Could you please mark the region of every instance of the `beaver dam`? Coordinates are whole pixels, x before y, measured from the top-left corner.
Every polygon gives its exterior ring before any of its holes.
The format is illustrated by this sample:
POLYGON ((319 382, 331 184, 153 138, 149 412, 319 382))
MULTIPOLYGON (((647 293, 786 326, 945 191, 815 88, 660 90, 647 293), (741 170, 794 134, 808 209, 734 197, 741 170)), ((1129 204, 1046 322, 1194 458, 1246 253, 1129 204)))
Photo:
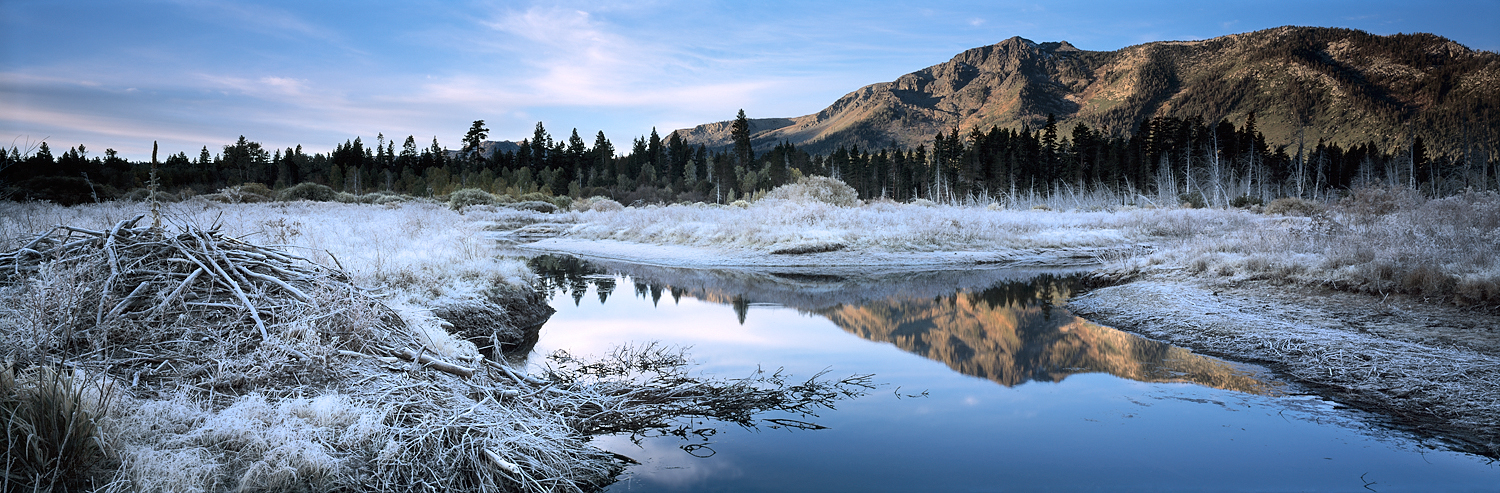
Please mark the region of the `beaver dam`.
POLYGON ((573 354, 606 354, 619 340, 690 346, 708 373, 732 377, 765 365, 805 374, 822 370, 876 374, 877 388, 869 395, 841 403, 815 421, 827 429, 793 433, 762 427, 754 432, 723 426, 712 436, 667 436, 637 441, 613 438, 595 440, 602 448, 638 459, 612 491, 749 491, 1080 490, 1143 491, 1212 489, 1227 485, 1248 490, 1418 491, 1491 489, 1500 475, 1490 460, 1388 427, 1382 418, 1329 401, 1263 368, 1221 360, 1090 322, 1064 308, 1080 281, 1077 271, 982 269, 904 271, 878 268, 686 269, 543 255, 532 260, 558 311, 541 330, 534 358, 562 348, 573 354))
MULTIPOLYGON (((422 325, 433 320, 409 321, 342 271, 291 252, 222 234, 217 226, 143 224, 143 215, 100 229, 56 225, 0 257, 5 367, 0 372, 0 422, 5 428, 4 490, 195 491, 572 491, 596 489, 611 482, 633 459, 592 446, 590 437, 692 432, 704 420, 754 427, 764 412, 775 411, 782 425, 817 426, 803 419, 841 399, 863 395, 870 387, 869 376, 797 378, 771 371, 720 379, 702 378, 682 352, 659 347, 623 347, 596 359, 556 357, 546 370, 531 373, 478 353, 474 344, 422 325)), ((490 303, 440 309, 461 322, 492 318, 509 299, 532 297, 525 289, 490 293, 490 303)), ((496 323, 485 334, 461 334, 500 348, 524 345, 513 328, 496 323)))

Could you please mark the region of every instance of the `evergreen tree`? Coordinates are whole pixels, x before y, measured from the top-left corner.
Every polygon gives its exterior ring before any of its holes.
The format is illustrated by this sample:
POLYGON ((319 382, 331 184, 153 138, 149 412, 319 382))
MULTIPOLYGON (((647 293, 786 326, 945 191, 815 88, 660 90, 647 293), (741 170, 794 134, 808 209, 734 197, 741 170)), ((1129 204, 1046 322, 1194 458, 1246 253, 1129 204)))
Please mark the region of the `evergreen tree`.
POLYGON ((737 160, 737 164, 748 166, 753 160, 754 156, 750 138, 750 125, 743 110, 741 108, 731 126, 731 135, 735 156, 737 160))

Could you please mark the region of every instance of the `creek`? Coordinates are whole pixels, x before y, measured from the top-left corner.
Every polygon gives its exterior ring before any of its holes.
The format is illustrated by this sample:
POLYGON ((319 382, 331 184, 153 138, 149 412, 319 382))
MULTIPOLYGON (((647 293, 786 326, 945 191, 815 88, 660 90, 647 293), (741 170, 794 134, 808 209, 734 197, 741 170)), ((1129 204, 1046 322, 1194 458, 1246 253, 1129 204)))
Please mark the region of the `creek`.
POLYGON ((655 343, 683 347, 705 375, 729 379, 775 368, 804 379, 826 371, 829 378, 873 373, 877 389, 812 417, 765 415, 813 422, 827 429, 793 430, 767 420, 753 430, 725 424, 706 437, 596 438, 596 446, 639 460, 608 491, 1357 491, 1497 491, 1500 465, 1390 427, 1379 418, 1328 401, 1257 366, 1221 360, 1089 322, 1062 308, 1076 288, 1076 275, 1064 271, 979 269, 907 272, 882 269, 781 269, 777 271, 681 269, 547 255, 530 259, 558 312, 542 327, 529 364, 543 366, 547 354, 560 349, 578 356, 603 356, 619 345, 655 343))

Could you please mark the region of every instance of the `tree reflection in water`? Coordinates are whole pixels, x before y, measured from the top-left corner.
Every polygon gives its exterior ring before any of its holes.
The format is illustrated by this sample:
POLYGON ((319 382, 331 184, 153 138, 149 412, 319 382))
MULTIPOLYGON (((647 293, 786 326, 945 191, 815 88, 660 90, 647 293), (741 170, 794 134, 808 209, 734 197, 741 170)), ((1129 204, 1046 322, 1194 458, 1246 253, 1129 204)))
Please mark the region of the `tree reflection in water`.
POLYGON ((701 270, 582 260, 574 257, 546 255, 529 260, 543 288, 554 294, 570 295, 577 305, 592 284, 604 303, 619 275, 630 279, 638 296, 658 303, 664 290, 677 301, 684 295, 704 301, 731 305, 742 325, 752 305, 774 304, 825 317, 842 329, 867 340, 890 343, 906 351, 946 364, 955 371, 1012 387, 1030 381, 1061 381, 1069 375, 1100 372, 1143 382, 1185 382, 1256 394, 1276 394, 1278 388, 1243 367, 1181 348, 1089 322, 1062 307, 1077 288, 1077 275, 1065 272, 968 269, 951 271, 889 271, 841 269, 762 271, 737 269, 701 270))

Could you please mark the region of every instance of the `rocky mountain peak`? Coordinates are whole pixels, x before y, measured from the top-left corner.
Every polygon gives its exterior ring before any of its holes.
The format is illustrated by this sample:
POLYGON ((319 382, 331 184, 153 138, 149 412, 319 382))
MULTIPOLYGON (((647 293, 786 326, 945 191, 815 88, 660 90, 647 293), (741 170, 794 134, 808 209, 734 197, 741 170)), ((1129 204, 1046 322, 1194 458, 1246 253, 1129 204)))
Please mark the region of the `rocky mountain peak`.
MULTIPOLYGON (((1141 121, 1158 116, 1227 120, 1239 125, 1254 111, 1260 129, 1273 144, 1286 144, 1296 140, 1394 144, 1408 140, 1413 118, 1440 126, 1472 121, 1477 108, 1500 108, 1500 54, 1474 51, 1450 40, 1430 34, 1379 36, 1356 30, 1289 26, 1198 41, 1153 42, 1106 52, 1081 50, 1066 41, 1037 42, 1018 36, 958 53, 950 60, 850 92, 819 112, 801 117, 757 120, 752 140, 760 147, 787 141, 814 152, 827 152, 838 146, 883 147, 893 142, 908 147, 930 142, 934 134, 952 129, 1041 127, 1051 113, 1063 129, 1082 123, 1109 136, 1132 133, 1141 121)), ((729 144, 722 122, 677 131, 688 142, 721 149, 729 144)), ((1441 148, 1440 127, 1427 140, 1441 148)), ((1483 124, 1500 127, 1500 119, 1483 124)))

